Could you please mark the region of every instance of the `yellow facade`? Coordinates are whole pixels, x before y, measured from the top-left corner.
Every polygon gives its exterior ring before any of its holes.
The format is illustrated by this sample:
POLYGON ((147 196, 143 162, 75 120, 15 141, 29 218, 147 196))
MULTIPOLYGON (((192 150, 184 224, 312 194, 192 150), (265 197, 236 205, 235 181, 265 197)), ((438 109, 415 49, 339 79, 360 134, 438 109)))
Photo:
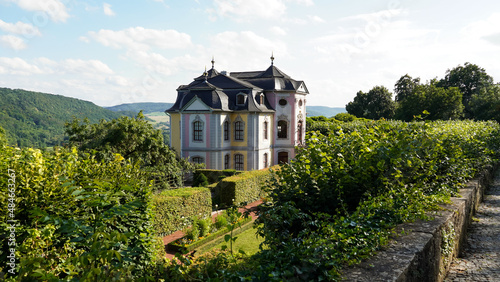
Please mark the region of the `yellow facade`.
MULTIPOLYGON (((246 145, 248 141, 248 114, 246 113, 240 113, 236 114, 230 114, 231 126, 231 131, 230 129, 231 135, 230 139, 231 141, 231 146, 246 146, 246 145), (240 118, 242 122, 243 120, 244 126, 244 137, 242 141, 239 141, 235 140, 234 135, 234 121, 237 119, 240 118)), ((246 156, 245 154, 245 158, 246 160, 246 156)))
POLYGON ((178 157, 182 157, 180 156, 181 150, 181 127, 180 120, 181 114, 179 113, 171 113, 170 116, 171 116, 170 123, 170 127, 171 136, 170 140, 171 146, 175 150, 178 157))

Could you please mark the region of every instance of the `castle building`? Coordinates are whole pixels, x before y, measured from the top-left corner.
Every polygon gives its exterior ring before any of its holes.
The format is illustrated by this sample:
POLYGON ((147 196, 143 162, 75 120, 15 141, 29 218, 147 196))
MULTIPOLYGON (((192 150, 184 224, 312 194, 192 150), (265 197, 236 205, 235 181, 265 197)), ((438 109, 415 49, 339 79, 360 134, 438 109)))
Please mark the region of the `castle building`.
POLYGON ((188 158, 193 162, 206 164, 207 169, 258 170, 280 163, 286 163, 295 156, 295 147, 304 144, 306 121, 306 98, 308 91, 304 82, 295 80, 274 66, 274 57, 271 57, 271 66, 263 71, 233 72, 228 75, 226 72, 218 72, 214 67, 214 62, 212 58, 212 68, 189 84, 178 86, 176 103, 165 112, 171 116, 171 145, 180 157, 188 158))

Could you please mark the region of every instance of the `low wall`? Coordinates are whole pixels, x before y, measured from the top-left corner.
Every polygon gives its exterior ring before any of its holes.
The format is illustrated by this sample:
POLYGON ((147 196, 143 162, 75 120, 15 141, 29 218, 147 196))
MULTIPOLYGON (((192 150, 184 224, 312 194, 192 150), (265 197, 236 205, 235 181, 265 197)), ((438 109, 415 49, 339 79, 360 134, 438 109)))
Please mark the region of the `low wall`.
POLYGON ((472 217, 480 203, 485 190, 492 179, 496 168, 492 168, 483 172, 478 178, 467 183, 466 187, 460 190, 461 197, 452 198, 450 205, 443 205, 443 209, 433 214, 434 220, 430 221, 419 221, 399 225, 395 231, 395 235, 391 242, 374 256, 360 264, 344 269, 342 277, 346 281, 443 281, 453 260, 459 253, 467 237, 467 229, 472 221, 472 217))

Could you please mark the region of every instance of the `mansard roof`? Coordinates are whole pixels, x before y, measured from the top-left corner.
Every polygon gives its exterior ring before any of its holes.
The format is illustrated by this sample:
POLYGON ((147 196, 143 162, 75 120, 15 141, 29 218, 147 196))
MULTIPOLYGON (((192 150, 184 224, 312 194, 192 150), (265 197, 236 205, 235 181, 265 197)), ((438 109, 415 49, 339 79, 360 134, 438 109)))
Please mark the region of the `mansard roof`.
POLYGON ((300 92, 308 94, 308 91, 303 81, 296 81, 273 65, 264 71, 234 72, 229 75, 223 73, 219 73, 213 66, 213 59, 212 62, 212 69, 195 78, 189 85, 182 85, 177 88, 178 94, 175 104, 166 112, 174 112, 186 110, 186 105, 196 97, 201 100, 213 111, 240 111, 263 112, 275 112, 265 97, 263 105, 257 102, 266 91, 287 91, 300 92), (245 103, 242 105, 236 103, 237 95, 246 95, 245 103))
POLYGON ((285 91, 293 91, 302 92, 308 94, 308 91, 303 81, 298 81, 293 79, 288 75, 272 64, 269 68, 264 71, 236 72, 231 72, 231 76, 239 79, 244 80, 254 85, 266 90, 285 91))

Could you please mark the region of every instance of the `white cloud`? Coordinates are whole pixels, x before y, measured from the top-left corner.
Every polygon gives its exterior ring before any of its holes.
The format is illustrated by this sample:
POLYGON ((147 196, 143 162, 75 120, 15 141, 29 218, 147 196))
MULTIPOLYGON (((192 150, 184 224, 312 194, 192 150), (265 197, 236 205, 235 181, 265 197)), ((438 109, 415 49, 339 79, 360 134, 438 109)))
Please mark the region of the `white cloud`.
POLYGON ((38 28, 33 26, 32 24, 20 22, 20 21, 14 24, 5 22, 0 19, 0 30, 2 30, 6 32, 25 36, 26 37, 41 36, 41 34, 38 28))
POLYGON ((37 12, 37 11, 45 13, 50 17, 52 21, 57 22, 64 22, 71 16, 68 14, 67 7, 59 0, 7 0, 13 2, 23 9, 28 11, 32 11, 37 12))
POLYGON ((110 16, 115 16, 115 12, 111 9, 111 5, 107 3, 103 3, 103 10, 105 15, 110 16))
MULTIPOLYGON (((175 30, 164 30, 148 29, 141 27, 135 27, 117 31, 101 29, 99 32, 88 32, 89 37, 105 46, 119 49, 124 48, 134 50, 148 50, 152 47, 155 47, 163 49, 178 49, 185 48, 191 45, 191 39, 188 34, 179 32, 175 30)), ((79 38, 84 41, 89 39, 86 37, 79 38)))
POLYGON ((227 62, 228 64, 229 70, 246 70, 254 68, 261 69, 264 61, 270 63, 269 58, 273 50, 276 58, 285 58, 289 56, 286 43, 280 40, 271 40, 258 35, 251 31, 233 32, 228 31, 217 34, 211 39, 211 45, 221 57, 223 63, 227 62))
POLYGON ((491 16, 483 20, 478 21, 471 23, 464 27, 461 31, 462 36, 466 37, 470 40, 474 40, 485 39, 489 41, 490 38, 497 36, 500 32, 500 13, 493 13, 491 16))
POLYGON ((287 32, 282 28, 278 26, 275 26, 271 27, 270 31, 274 34, 279 36, 283 36, 287 34, 287 32))
POLYGON ((297 2, 299 4, 307 6, 311 6, 315 4, 314 3, 313 0, 289 0, 287 1, 297 2))
POLYGON ((4 36, 0 36, 0 44, 8 48, 10 48, 17 51, 20 50, 27 48, 27 46, 23 39, 16 36, 10 35, 6 35, 4 36))
POLYGON ((320 17, 315 15, 313 16, 314 15, 309 15, 308 17, 312 22, 319 23, 325 23, 326 21, 320 17))
POLYGON ((255 18, 279 18, 286 12, 286 6, 283 0, 269 0, 265 1, 257 0, 215 0, 214 3, 215 7, 207 11, 212 15, 216 15, 220 17, 225 17, 227 16, 239 21, 243 21, 255 18))
POLYGON ((0 74, 24 75, 38 74, 43 73, 38 66, 29 63, 22 59, 18 57, 13 58, 5 57, 0 57, 0 74))
POLYGON ((67 59, 59 63, 61 70, 67 73, 82 74, 100 75, 101 74, 113 74, 113 71, 107 65, 102 62, 98 60, 93 60, 71 59, 67 59))

